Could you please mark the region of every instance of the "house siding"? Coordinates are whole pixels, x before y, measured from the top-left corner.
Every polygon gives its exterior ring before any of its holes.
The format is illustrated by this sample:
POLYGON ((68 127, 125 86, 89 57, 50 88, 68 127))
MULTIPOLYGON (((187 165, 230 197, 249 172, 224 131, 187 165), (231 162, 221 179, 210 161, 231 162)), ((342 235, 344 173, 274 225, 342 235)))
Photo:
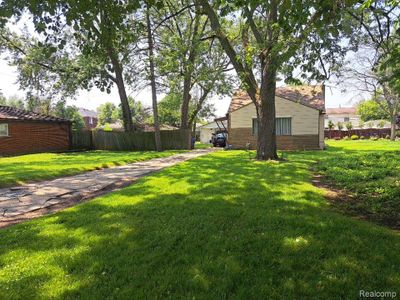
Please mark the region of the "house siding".
MULTIPOLYGON (((292 101, 277 97, 276 100, 276 117, 291 117, 292 121, 292 135, 288 136, 277 136, 277 145, 278 149, 297 150, 320 149, 324 148, 324 118, 320 111, 292 101)), ((250 104, 230 113, 229 118, 229 139, 228 143, 234 148, 240 149, 245 147, 247 143, 250 143, 252 149, 256 149, 257 145, 257 137, 252 135, 252 119, 257 117, 254 104, 250 104)))
POLYGON ((9 137, 0 137, 0 155, 10 155, 30 153, 54 151, 64 151, 69 149, 70 143, 70 123, 40 122, 15 121, 0 121, 0 123, 4 123, 8 124, 9 130, 9 137))

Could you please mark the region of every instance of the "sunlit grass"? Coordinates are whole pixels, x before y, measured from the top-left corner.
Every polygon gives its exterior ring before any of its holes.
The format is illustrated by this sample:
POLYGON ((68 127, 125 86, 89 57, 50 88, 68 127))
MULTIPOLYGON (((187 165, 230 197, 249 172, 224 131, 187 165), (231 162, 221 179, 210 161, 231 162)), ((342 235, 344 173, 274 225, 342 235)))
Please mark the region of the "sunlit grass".
POLYGON ((0 232, 0 298, 9 299, 58 298, 79 299, 219 299, 223 298, 246 299, 358 299, 360 290, 390 290, 400 292, 400 238, 398 234, 379 226, 347 217, 333 211, 323 197, 323 191, 312 185, 310 167, 323 152, 291 153, 285 162, 273 163, 250 160, 247 153, 240 151, 222 151, 189 161, 144 178, 132 186, 55 214, 11 227, 0 232))
POLYGON ((122 152, 100 151, 90 151, 86 152, 62 153, 48 153, 34 154, 11 157, 0 157, 0 187, 16 185, 31 181, 36 181, 71 175, 100 168, 116 166, 139 161, 148 160, 154 158, 169 156, 180 151, 173 151, 155 152, 151 151, 143 152, 122 152))
POLYGON ((347 212, 354 214, 369 217, 367 218, 393 227, 400 228, 400 143, 387 140, 372 141, 361 140, 359 141, 328 141, 328 151, 313 154, 314 158, 319 161, 315 168, 326 177, 326 181, 334 187, 344 189, 355 198, 351 201, 337 201, 336 205, 347 212))

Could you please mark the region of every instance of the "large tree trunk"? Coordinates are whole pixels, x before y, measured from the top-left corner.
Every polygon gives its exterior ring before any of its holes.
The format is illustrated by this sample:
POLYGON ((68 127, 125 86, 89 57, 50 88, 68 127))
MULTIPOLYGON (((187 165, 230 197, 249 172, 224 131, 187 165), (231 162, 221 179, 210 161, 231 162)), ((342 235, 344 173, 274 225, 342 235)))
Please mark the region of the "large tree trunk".
POLYGON ((257 159, 262 160, 278 159, 276 148, 275 119, 275 103, 276 81, 276 71, 273 66, 273 62, 264 60, 261 65, 262 69, 262 76, 260 94, 261 108, 259 111, 259 123, 257 155, 257 159))
POLYGON ((131 112, 125 87, 124 82, 122 68, 118 59, 113 49, 110 46, 108 49, 108 55, 114 68, 115 76, 114 82, 116 83, 120 97, 123 119, 124 130, 128 132, 134 130, 134 126, 133 124, 131 112))
POLYGON ((180 128, 183 129, 188 129, 189 127, 189 105, 191 98, 190 89, 191 91, 191 78, 192 72, 188 70, 185 70, 184 80, 183 91, 183 96, 181 108, 181 121, 180 128))
POLYGON ((149 56, 150 74, 150 79, 152 95, 152 101, 153 115, 154 123, 155 137, 155 141, 156 151, 162 151, 161 137, 160 130, 158 115, 157 95, 156 86, 155 76, 154 55, 154 46, 151 27, 150 18, 149 7, 147 7, 146 17, 147 21, 147 27, 148 49, 149 56))

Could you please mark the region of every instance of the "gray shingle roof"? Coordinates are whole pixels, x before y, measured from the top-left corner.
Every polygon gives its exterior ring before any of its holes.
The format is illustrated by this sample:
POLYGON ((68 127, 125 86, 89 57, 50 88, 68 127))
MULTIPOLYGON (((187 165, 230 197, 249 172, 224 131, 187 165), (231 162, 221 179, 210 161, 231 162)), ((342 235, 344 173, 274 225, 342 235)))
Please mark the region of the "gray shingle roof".
POLYGON ((44 115, 29 111, 7 106, 0 106, 0 120, 6 120, 11 121, 9 120, 20 121, 32 121, 53 122, 70 122, 70 120, 60 118, 52 116, 44 115))

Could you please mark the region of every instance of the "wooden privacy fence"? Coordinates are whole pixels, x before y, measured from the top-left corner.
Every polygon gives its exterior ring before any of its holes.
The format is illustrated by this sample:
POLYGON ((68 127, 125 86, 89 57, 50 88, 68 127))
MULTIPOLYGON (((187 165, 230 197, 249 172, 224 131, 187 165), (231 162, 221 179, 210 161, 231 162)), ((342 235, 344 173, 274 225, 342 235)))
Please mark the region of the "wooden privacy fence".
POLYGON ((349 136, 356 135, 360 137, 362 136, 367 137, 375 136, 380 137, 386 137, 388 134, 390 137, 390 131, 392 131, 388 128, 377 129, 375 128, 369 128, 367 129, 354 129, 350 130, 350 132, 347 130, 325 130, 325 138, 329 138, 333 139, 338 138, 344 138, 345 136, 349 136))
MULTIPOLYGON (((73 133, 72 142, 72 148, 77 150, 84 149, 119 151, 148 151, 155 150, 155 132, 111 132, 99 130, 90 131, 90 143, 87 133, 84 131, 73 133)), ((167 150, 191 149, 191 130, 165 130, 160 132, 161 134, 162 149, 167 150)))
POLYGON ((72 138, 71 145, 73 150, 89 150, 93 148, 92 137, 92 132, 89 130, 84 130, 80 131, 73 131, 72 133, 71 140, 72 138))

